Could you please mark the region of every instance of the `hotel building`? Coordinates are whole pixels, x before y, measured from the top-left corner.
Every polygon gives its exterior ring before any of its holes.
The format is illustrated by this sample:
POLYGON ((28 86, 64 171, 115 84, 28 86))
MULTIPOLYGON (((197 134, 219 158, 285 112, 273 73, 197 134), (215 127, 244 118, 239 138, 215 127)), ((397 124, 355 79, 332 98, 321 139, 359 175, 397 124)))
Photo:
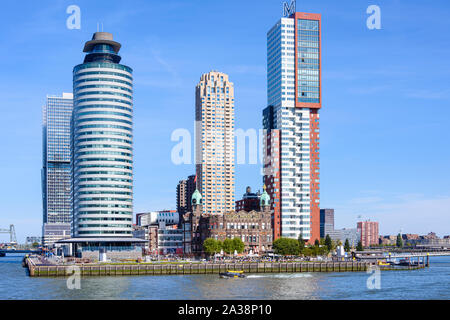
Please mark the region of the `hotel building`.
POLYGON ((73 97, 71 93, 63 93, 62 96, 47 96, 46 103, 43 109, 43 157, 42 180, 43 218, 43 225, 42 232, 44 245, 50 246, 56 241, 69 237, 71 233, 71 216, 70 185, 71 169, 70 146, 70 124, 73 106, 73 97))
POLYGON ((234 157, 234 87, 227 74, 214 71, 202 75, 200 81, 196 87, 196 121, 195 125, 196 135, 196 161, 197 187, 203 196, 203 209, 205 214, 221 214, 233 210, 235 205, 234 192, 234 174, 235 170, 234 157))
POLYGON ((321 95, 321 15, 296 12, 281 19, 267 32, 267 106, 263 111, 263 126, 266 131, 264 151, 264 182, 267 187, 267 191, 272 199, 274 239, 281 237, 298 238, 300 235, 311 243, 320 236, 319 181, 319 110, 322 104, 321 95))

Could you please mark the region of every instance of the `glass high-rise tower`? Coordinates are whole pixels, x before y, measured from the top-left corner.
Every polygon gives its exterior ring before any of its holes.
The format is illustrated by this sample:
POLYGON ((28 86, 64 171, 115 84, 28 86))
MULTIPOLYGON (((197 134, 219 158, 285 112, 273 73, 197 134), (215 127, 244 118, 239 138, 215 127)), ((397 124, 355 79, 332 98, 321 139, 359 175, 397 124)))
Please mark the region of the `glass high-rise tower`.
POLYGON ((133 101, 132 68, 119 63, 122 58, 118 55, 121 45, 113 40, 112 34, 105 32, 98 32, 84 45, 85 58, 83 63, 74 67, 73 74, 74 107, 72 122, 72 183, 73 237, 77 238, 132 237, 133 166, 133 118, 133 101))
POLYGON ((267 33, 267 89, 268 103, 263 112, 263 125, 267 132, 265 139, 264 180, 269 194, 272 199, 274 240, 280 237, 296 238, 301 237, 312 242, 320 237, 319 180, 319 111, 322 103, 321 92, 321 14, 295 12, 279 20, 267 33))
POLYGON ((43 214, 43 230, 42 232, 44 245, 51 245, 56 241, 70 236, 71 224, 70 178, 71 168, 70 145, 70 124, 73 106, 73 97, 71 93, 63 93, 63 96, 47 96, 46 103, 43 109, 43 157, 42 180, 43 214))

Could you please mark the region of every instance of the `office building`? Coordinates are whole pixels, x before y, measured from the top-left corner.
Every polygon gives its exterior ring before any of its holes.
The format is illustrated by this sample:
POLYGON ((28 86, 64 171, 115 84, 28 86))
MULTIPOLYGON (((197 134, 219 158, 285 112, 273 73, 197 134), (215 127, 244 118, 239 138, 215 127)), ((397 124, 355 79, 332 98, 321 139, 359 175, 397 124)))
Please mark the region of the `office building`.
POLYGON ((264 182, 272 199, 274 238, 287 237, 296 239, 300 236, 311 243, 320 238, 320 206, 319 196, 320 192, 319 173, 319 111, 322 105, 321 92, 321 14, 295 12, 281 19, 267 32, 267 106, 263 111, 263 127, 266 131, 264 150, 264 182))
POLYGON ((62 96, 47 96, 46 103, 43 109, 43 157, 42 180, 43 216, 42 236, 44 245, 51 246, 54 242, 64 238, 70 237, 71 223, 71 206, 70 193, 71 163, 70 148, 71 120, 73 105, 73 95, 70 93, 63 93, 62 96))
POLYGON ((112 34, 104 32, 96 32, 91 41, 86 42, 84 49, 85 55, 84 63, 74 67, 73 74, 74 103, 73 122, 73 195, 74 237, 131 237, 132 233, 133 150, 132 146, 133 102, 132 68, 118 63, 122 58, 118 55, 121 45, 113 40, 112 34))
POLYGON ((378 245, 379 243, 379 226, 378 222, 368 221, 359 221, 361 222, 357 222, 357 228, 360 233, 360 240, 362 244, 363 247, 367 247, 371 245, 378 245))
POLYGON ((345 228, 341 229, 334 229, 329 231, 330 238, 335 241, 339 241, 344 245, 346 240, 348 240, 351 247, 356 247, 358 243, 359 240, 360 242, 360 231, 356 228, 345 228))
POLYGON ((235 171, 234 156, 234 88, 233 83, 229 81, 229 76, 216 70, 202 75, 200 81, 196 87, 196 121, 195 125, 196 135, 196 162, 197 186, 203 197, 203 207, 206 214, 221 214, 227 211, 233 211, 235 204, 234 191, 234 175, 235 171))
POLYGON ((325 238, 327 234, 330 234, 334 229, 334 209, 320 209, 320 238, 325 238))
POLYGON ((195 175, 190 175, 187 179, 183 180, 180 180, 177 186, 177 211, 181 214, 183 214, 191 210, 191 203, 190 198, 191 200, 192 195, 196 188, 196 180, 195 175))

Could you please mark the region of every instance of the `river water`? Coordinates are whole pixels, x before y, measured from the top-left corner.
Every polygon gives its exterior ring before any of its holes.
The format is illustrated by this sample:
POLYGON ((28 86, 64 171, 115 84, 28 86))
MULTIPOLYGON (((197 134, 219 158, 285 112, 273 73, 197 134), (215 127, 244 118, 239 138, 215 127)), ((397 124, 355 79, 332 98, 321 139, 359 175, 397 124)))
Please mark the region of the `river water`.
MULTIPOLYGON (((67 289, 67 278, 32 278, 27 275, 26 269, 21 266, 22 255, 11 255, 0 258, 0 299, 162 299, 265 299, 428 299, 450 299, 450 257, 430 257, 431 266, 425 269, 406 271, 385 271, 380 273, 379 289, 368 289, 368 278, 376 275, 363 272, 275 274, 251 274, 245 279, 221 279, 216 275, 137 276, 97 277, 85 277, 81 279, 81 289, 67 289)), ((369 287, 373 287, 374 282, 369 281, 369 287)))

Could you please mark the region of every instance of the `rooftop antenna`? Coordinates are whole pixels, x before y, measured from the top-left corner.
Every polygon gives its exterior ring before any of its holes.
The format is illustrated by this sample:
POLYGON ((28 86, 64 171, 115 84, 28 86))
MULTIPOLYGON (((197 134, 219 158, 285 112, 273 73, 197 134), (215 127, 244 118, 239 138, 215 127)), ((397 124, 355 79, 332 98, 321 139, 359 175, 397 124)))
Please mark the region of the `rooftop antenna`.
POLYGON ((97 21, 97 32, 99 32, 99 23, 97 21))

